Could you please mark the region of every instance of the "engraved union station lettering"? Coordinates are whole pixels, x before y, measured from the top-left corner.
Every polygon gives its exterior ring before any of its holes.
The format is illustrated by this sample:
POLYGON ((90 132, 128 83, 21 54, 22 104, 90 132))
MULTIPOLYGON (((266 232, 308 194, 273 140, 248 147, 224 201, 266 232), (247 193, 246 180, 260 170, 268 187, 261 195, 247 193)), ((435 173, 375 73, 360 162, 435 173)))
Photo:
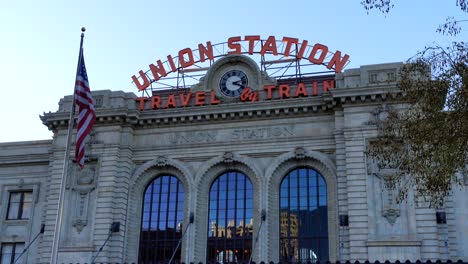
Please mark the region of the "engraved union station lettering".
POLYGON ((249 128, 229 130, 209 131, 189 132, 185 132, 175 133, 168 136, 168 142, 171 144, 181 145, 182 144, 191 144, 215 142, 229 141, 248 140, 258 140, 265 139, 286 137, 295 136, 293 132, 293 126, 278 126, 276 127, 271 127, 249 128))
POLYGON ((240 140, 257 139, 261 139, 274 138, 283 137, 294 136, 293 129, 292 127, 282 126, 280 127, 255 128, 251 129, 237 129, 232 132, 231 137, 232 140, 240 140))
POLYGON ((217 131, 203 131, 199 132, 195 132, 177 133, 174 134, 169 136, 169 140, 171 144, 177 144, 198 143, 203 143, 216 141, 217 131))

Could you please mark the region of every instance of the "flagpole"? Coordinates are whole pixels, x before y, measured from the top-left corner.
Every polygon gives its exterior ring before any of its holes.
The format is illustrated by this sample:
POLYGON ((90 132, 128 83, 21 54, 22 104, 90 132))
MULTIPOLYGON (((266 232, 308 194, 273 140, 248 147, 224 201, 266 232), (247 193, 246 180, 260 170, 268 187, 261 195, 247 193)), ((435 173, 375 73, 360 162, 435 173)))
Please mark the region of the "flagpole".
MULTIPOLYGON (((59 196, 57 213, 55 227, 54 231, 52 248, 51 263, 56 264, 58 260, 58 247, 59 243, 62 224, 64 201, 65 186, 64 182, 67 175, 69 159, 69 151, 71 143, 71 138, 72 130, 74 125, 75 103, 75 90, 72 97, 72 108, 70 112, 69 118, 67 138, 66 142, 65 155, 63 164, 62 175, 60 182, 60 194, 59 196)), ((78 76, 80 67, 80 63, 82 55, 82 49, 83 41, 84 37, 85 27, 82 27, 81 30, 82 31, 81 36, 79 53, 76 76, 78 76)))

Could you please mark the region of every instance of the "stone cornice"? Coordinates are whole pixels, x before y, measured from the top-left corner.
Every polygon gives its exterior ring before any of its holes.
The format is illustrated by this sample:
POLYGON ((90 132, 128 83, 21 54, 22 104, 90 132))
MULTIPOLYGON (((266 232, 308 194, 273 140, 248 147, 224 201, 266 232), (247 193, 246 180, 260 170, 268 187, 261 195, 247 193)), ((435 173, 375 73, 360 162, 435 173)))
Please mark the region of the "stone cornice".
MULTIPOLYGON (((320 112, 331 111, 336 107, 341 107, 345 104, 362 103, 370 103, 390 99, 397 99, 401 94, 394 85, 389 85, 372 86, 352 88, 335 88, 328 93, 321 96, 270 100, 251 102, 224 103, 223 105, 210 105, 194 107, 151 110, 141 111, 137 110, 137 102, 127 104, 135 108, 120 107, 114 108, 109 107, 103 108, 97 108, 97 119, 96 125, 129 125, 135 127, 147 127, 160 126, 198 122, 227 121, 251 119, 265 119, 288 116, 297 116, 320 112)), ((41 119, 46 126, 51 130, 62 129, 67 127, 68 124, 69 112, 59 111, 54 113, 51 112, 42 114, 41 119)), ((129 98, 125 100, 135 100, 129 98)))
POLYGON ((0 166, 16 166, 21 163, 21 166, 28 164, 48 164, 50 160, 50 157, 48 153, 46 154, 26 154, 22 155, 6 156, 0 156, 0 166))
POLYGON ((23 164, 21 165, 30 164, 36 165, 41 164, 45 164, 49 163, 52 140, 39 140, 37 141, 11 142, 5 143, 0 143, 0 166, 14 166, 18 164, 23 164))
POLYGON ((393 84, 382 84, 380 85, 376 85, 363 87, 351 88, 338 88, 331 90, 329 94, 324 94, 324 101, 328 103, 329 106, 333 106, 352 103, 356 103, 373 102, 377 100, 398 99, 403 93, 393 84))

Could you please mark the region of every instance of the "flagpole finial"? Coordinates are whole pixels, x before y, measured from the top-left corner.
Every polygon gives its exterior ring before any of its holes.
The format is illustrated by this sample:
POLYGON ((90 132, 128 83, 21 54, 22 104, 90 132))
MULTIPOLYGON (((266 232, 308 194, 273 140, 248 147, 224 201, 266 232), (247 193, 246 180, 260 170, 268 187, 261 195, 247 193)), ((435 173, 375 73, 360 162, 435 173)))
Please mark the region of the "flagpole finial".
POLYGON ((86 29, 85 27, 82 27, 81 30, 83 33, 87 30, 86 29))

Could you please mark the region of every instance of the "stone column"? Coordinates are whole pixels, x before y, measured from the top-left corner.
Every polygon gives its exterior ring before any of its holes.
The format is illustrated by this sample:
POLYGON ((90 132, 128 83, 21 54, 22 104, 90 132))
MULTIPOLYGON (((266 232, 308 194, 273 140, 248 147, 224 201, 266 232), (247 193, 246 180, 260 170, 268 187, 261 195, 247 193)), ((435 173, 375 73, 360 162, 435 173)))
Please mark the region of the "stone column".
POLYGON ((127 227, 127 208, 129 184, 129 178, 134 165, 132 161, 132 149, 133 129, 129 127, 112 127, 113 132, 106 131, 106 139, 99 147, 98 151, 101 160, 100 173, 98 184, 96 203, 96 209, 94 231, 94 245, 97 251, 102 246, 110 234, 111 237, 95 262, 121 262, 124 258, 125 250, 125 235, 127 227), (120 222, 120 232, 110 233, 110 228, 113 222, 120 222))
POLYGON ((365 143, 365 139, 361 128, 344 128, 346 172, 347 178, 347 192, 349 223, 349 260, 354 261, 354 260, 365 261, 368 257, 367 247, 368 233, 368 206, 366 181, 366 169, 365 156, 364 152, 366 148, 365 143))

